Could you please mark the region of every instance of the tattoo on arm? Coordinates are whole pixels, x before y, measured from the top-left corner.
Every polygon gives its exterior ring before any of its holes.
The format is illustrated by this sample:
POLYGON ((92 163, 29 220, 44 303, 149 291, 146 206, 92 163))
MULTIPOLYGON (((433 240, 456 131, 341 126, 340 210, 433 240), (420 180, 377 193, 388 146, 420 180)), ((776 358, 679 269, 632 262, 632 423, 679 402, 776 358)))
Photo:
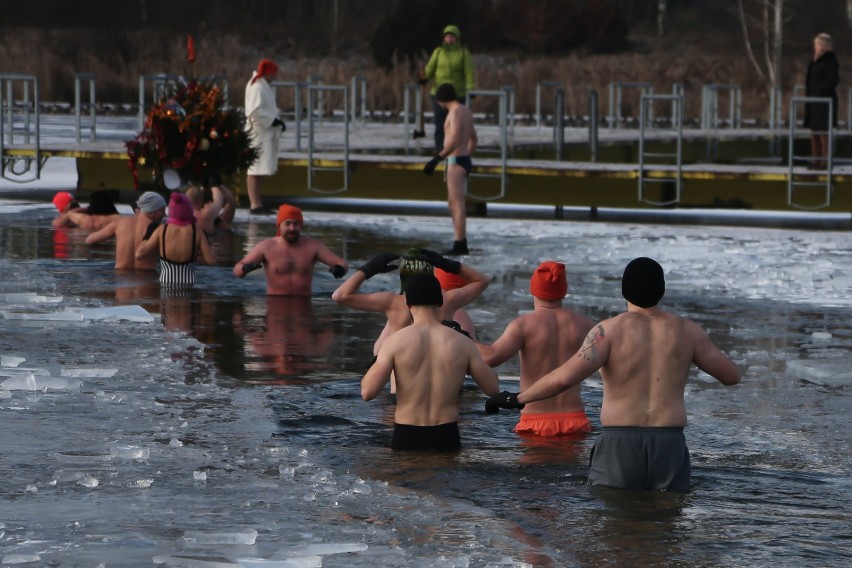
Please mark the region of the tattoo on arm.
POLYGON ((577 353, 577 357, 579 357, 589 361, 596 362, 597 358, 597 343, 603 339, 606 334, 602 325, 598 324, 586 337, 583 344, 577 353))

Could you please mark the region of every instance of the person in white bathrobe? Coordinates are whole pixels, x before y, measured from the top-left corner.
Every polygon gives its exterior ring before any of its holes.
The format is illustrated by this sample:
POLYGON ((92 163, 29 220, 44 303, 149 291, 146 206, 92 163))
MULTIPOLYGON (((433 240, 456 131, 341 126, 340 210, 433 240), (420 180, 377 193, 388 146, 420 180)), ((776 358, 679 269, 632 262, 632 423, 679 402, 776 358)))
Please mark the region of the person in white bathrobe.
POLYGON ((284 122, 278 116, 275 93, 269 83, 277 75, 278 69, 276 63, 268 59, 262 59, 246 86, 245 99, 245 113, 247 120, 247 125, 252 145, 258 149, 259 157, 247 170, 247 188, 250 204, 250 213, 254 215, 275 214, 272 210, 264 207, 261 196, 261 177, 276 174, 278 167, 278 147, 281 134, 286 128, 284 122))

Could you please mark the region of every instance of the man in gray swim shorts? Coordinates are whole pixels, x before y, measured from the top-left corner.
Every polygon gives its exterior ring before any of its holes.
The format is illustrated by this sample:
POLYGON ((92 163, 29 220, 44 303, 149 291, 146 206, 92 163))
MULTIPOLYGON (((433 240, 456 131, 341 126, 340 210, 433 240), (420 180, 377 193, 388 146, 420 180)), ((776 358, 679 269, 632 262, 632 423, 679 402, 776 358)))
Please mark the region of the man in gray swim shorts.
POLYGON ((597 440, 591 456, 590 484, 629 489, 688 491, 690 483, 690 462, 683 432, 686 422, 684 394, 689 368, 693 364, 725 385, 740 383, 740 371, 712 342, 704 330, 691 320, 663 311, 657 306, 665 291, 663 269, 655 260, 643 257, 632 260, 626 267, 622 281, 622 294, 627 301, 627 311, 597 324, 588 334, 580 350, 566 362, 519 394, 501 393, 500 405, 505 408, 515 408, 526 403, 551 397, 577 384, 599 370, 604 385, 600 419, 603 431, 597 440))

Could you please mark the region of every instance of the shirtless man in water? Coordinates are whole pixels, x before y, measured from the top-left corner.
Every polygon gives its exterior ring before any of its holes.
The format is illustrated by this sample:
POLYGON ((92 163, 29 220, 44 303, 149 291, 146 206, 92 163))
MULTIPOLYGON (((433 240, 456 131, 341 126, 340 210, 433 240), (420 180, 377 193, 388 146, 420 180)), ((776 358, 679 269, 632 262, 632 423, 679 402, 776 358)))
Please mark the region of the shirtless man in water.
POLYGON ((443 160, 447 161, 446 177, 448 196, 448 204, 454 227, 454 242, 452 248, 442 254, 449 255, 465 255, 469 253, 466 232, 466 219, 465 198, 467 186, 467 179, 472 169, 471 156, 476 148, 478 140, 471 111, 464 105, 458 102, 455 89, 452 84, 446 83, 439 86, 435 94, 435 101, 448 112, 444 127, 445 135, 443 149, 425 165, 423 171, 428 175, 432 175, 438 164, 443 160))
MULTIPOLYGON (((519 316, 508 325, 502 335, 492 345, 476 344, 486 362, 493 367, 503 363, 520 352, 520 388, 524 392, 541 378, 567 361, 581 346, 584 339, 594 324, 592 320, 563 306, 563 299, 567 294, 568 288, 565 265, 554 261, 544 261, 536 268, 530 280, 530 292, 533 297, 533 311, 519 316)), ((579 384, 553 397, 526 405, 514 430, 522 435, 552 436, 591 431, 591 426, 585 412, 579 384)), ((491 404, 487 404, 486 411, 496 411, 491 404)))
POLYGON ((689 368, 693 364, 725 385, 735 385, 741 381, 740 371, 713 343, 704 330, 691 320, 661 310, 657 305, 665 291, 663 269, 656 261, 643 257, 630 261, 625 270, 622 281, 622 294, 627 301, 627 311, 597 324, 589 333, 579 351, 565 363, 528 388, 517 394, 504 392, 498 397, 501 407, 514 408, 553 396, 580 383, 599 369, 603 384, 603 397, 600 420, 603 430, 592 451, 589 479, 590 484, 629 489, 662 490, 685 492, 690 488, 690 459, 683 432, 687 419, 684 394, 689 368))
POLYGON ((394 432, 391 445, 394 450, 427 450, 450 451, 458 450, 461 446, 458 425, 458 401, 463 381, 467 372, 486 395, 496 395, 499 390, 498 379, 493 370, 484 362, 470 339, 442 324, 440 309, 444 300, 438 280, 432 274, 422 273, 411 277, 405 292, 405 300, 413 318, 411 325, 389 336, 381 346, 376 361, 361 380, 362 398, 366 401, 376 398, 384 389, 394 371, 397 385, 394 432))
POLYGON ((315 263, 319 261, 332 268, 328 271, 336 278, 341 278, 348 272, 348 265, 344 259, 334 254, 319 240, 301 236, 304 221, 301 210, 288 204, 280 205, 277 217, 277 236, 261 241, 240 261, 233 267, 233 275, 243 279, 249 272, 263 267, 267 276, 267 295, 312 296, 312 282, 315 263))
POLYGON ((424 249, 410 249, 402 258, 398 265, 399 255, 388 253, 379 253, 374 256, 338 287, 331 297, 336 303, 358 310, 384 313, 387 318, 386 325, 374 345, 373 355, 377 354, 385 338, 397 331, 411 324, 413 320, 403 295, 410 279, 418 273, 432 274, 436 267, 462 278, 466 282, 463 286, 445 292, 440 310, 441 320, 451 321, 455 312, 475 299, 487 288, 491 278, 470 266, 443 257, 435 252, 424 249), (388 272, 399 269, 400 292, 383 291, 367 293, 359 292, 361 285, 376 274, 388 272))
POLYGON ((140 259, 136 259, 136 250, 140 243, 151 235, 165 215, 166 203, 163 197, 159 193, 149 191, 142 194, 138 200, 135 214, 131 216, 123 215, 116 215, 102 228, 90 234, 86 239, 86 243, 90 245, 102 242, 114 237, 116 242, 115 254, 116 258, 115 270, 155 270, 157 262, 157 256, 152 254, 140 259))

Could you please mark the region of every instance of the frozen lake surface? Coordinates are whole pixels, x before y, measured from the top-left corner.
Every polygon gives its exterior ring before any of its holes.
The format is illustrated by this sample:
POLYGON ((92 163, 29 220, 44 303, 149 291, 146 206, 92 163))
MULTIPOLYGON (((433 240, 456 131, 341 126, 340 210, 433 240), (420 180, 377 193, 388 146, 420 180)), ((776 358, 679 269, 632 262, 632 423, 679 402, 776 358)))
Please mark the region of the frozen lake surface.
MULTIPOLYGON (((687 389, 688 440, 693 460, 693 490, 687 495, 650 494, 594 489, 584 484, 593 437, 535 443, 511 433, 516 414, 483 415, 483 395, 469 388, 462 394, 462 453, 453 456, 399 455, 388 450, 394 408, 389 398, 361 402, 358 383, 383 322, 378 316, 340 308, 328 298, 339 282, 320 269, 315 276, 313 299, 266 298, 262 274, 236 280, 230 268, 256 241, 275 234, 272 219, 250 220, 241 209, 234 232, 213 237, 218 265, 200 268, 200 286, 185 297, 161 294, 155 275, 115 274, 111 246, 86 247, 83 233, 51 230, 52 205, 0 200, 0 506, 0 564, 28 566, 454 566, 848 566, 852 559, 849 413, 852 376, 852 232, 474 218, 469 221, 473 265, 495 277, 491 287, 470 307, 481 338, 493 341, 512 317, 531 308, 528 275, 541 260, 557 258, 569 266, 570 305, 598 320, 623 310, 619 277, 628 260, 643 255, 657 258, 667 271, 666 308, 696 319, 744 371, 743 384, 728 389, 695 372, 687 389)), ((446 246, 451 234, 449 218, 305 211, 307 233, 320 238, 356 267, 377 251, 446 246)), ((601 397, 599 380, 591 378, 582 389, 596 431, 601 397)), ((371 278, 365 289, 395 287, 393 275, 371 278)), ((517 375, 516 360, 497 370, 506 377, 517 375)))

